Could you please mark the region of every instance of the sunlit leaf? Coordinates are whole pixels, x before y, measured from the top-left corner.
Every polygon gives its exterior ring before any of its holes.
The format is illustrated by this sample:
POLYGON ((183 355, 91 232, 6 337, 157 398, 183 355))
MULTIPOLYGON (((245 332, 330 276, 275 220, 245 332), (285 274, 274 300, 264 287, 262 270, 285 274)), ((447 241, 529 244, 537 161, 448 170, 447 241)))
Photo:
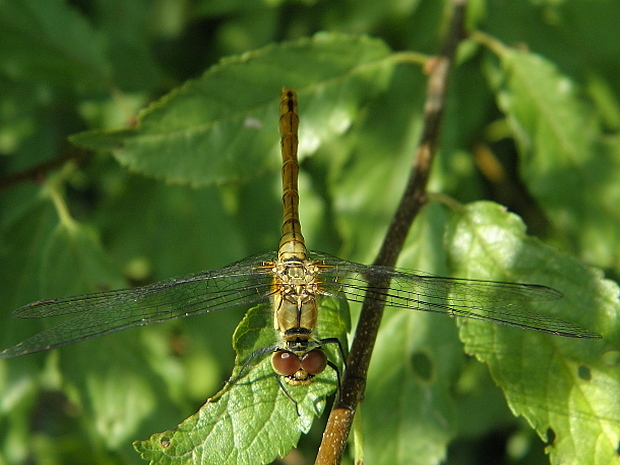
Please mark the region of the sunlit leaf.
MULTIPOLYGON (((290 386, 282 381, 282 386, 278 381, 271 366, 270 354, 257 357, 246 367, 245 363, 255 350, 273 345, 275 336, 272 324, 273 314, 268 305, 261 305, 250 310, 235 332, 234 338, 237 360, 231 380, 220 392, 208 400, 203 407, 173 430, 155 434, 149 440, 133 443, 142 456, 154 464, 252 464, 267 463, 279 456, 283 456, 296 445, 301 433, 308 432, 314 417, 320 415, 325 407, 325 398, 336 390, 337 374, 329 367, 308 386, 290 386)), ((344 343, 348 326, 347 310, 340 300, 325 299, 321 305, 318 338, 337 337, 344 343)), ((341 367, 339 349, 332 344, 325 344, 329 359, 341 367)))
POLYGON ((531 237, 525 236, 525 227, 519 218, 490 203, 474 203, 455 214, 446 236, 446 244, 455 273, 464 277, 535 283, 551 286, 564 293, 563 299, 549 303, 532 304, 533 309, 583 326, 601 333, 603 340, 582 340, 542 334, 471 321, 460 321, 460 334, 466 350, 488 365, 493 378, 504 392, 509 406, 515 414, 524 416, 544 441, 550 441, 547 450, 553 463, 613 463, 617 458, 618 438, 620 434, 620 409, 617 400, 620 395, 620 375, 615 365, 606 364, 604 355, 618 345, 618 288, 614 283, 603 279, 600 272, 588 267, 531 237))

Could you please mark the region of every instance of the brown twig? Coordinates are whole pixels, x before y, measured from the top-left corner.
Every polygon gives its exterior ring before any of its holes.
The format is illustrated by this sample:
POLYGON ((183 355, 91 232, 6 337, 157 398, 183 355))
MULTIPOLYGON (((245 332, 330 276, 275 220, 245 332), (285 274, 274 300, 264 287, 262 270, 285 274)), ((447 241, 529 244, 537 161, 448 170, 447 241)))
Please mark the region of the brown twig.
POLYGON ((93 155, 92 151, 67 144, 63 148, 60 154, 54 158, 45 161, 37 165, 15 173, 0 179, 0 190, 7 190, 25 182, 38 182, 50 172, 62 167, 68 160, 73 160, 79 163, 93 155))
MULTIPOLYGON (((450 71, 452 67, 457 46, 463 37, 466 0, 453 0, 453 16, 441 54, 433 60, 430 66, 425 106, 424 125, 407 186, 374 264, 385 266, 394 266, 413 221, 426 201, 426 190, 432 162, 438 143, 450 71)), ((383 312, 384 306, 376 295, 365 300, 351 349, 339 397, 335 403, 327 423, 315 463, 319 465, 336 465, 340 463, 352 425, 357 405, 363 395, 367 372, 383 312)), ((390 283, 370 283, 369 288, 386 288, 390 283)))

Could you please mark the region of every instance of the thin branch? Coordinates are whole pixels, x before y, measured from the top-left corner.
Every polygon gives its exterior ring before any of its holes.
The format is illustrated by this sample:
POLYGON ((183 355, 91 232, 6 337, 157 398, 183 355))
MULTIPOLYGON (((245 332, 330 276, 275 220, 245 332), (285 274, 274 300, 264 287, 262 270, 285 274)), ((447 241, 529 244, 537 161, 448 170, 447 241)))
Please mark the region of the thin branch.
POLYGON ((0 190, 7 190, 25 182, 38 182, 45 177, 48 173, 62 167, 68 161, 73 160, 80 163, 94 154, 92 151, 71 145, 66 145, 59 155, 54 158, 45 161, 37 165, 7 176, 0 180, 0 190))
MULTIPOLYGON (((374 264, 385 266, 394 266, 413 221, 426 201, 426 189, 434 156, 438 143, 449 77, 457 47, 464 34, 464 23, 467 0, 453 0, 453 16, 441 54, 431 62, 425 106, 424 125, 407 186, 374 264)), ((370 295, 371 290, 364 303, 352 346, 339 397, 335 403, 329 418, 318 453, 315 464, 320 465, 338 465, 343 455, 351 428, 357 405, 363 395, 368 368, 383 313, 384 304, 380 300, 380 294, 370 295)), ((368 283, 374 289, 388 287, 390 282, 368 283)))

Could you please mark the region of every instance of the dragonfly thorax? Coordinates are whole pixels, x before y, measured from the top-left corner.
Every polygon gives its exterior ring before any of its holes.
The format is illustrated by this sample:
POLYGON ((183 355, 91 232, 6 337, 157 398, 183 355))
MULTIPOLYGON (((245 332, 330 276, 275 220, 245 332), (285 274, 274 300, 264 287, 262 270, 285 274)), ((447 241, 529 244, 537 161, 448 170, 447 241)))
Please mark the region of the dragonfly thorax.
POLYGON ((274 310, 274 326, 282 342, 272 356, 272 364, 275 371, 282 376, 291 385, 309 384, 317 374, 322 372, 327 364, 327 359, 322 349, 312 342, 312 335, 317 325, 318 307, 316 299, 318 291, 317 277, 318 267, 314 262, 292 256, 286 259, 280 259, 274 265, 272 271, 274 275, 272 293, 272 303, 274 310))
POLYGON ((317 278, 318 268, 312 261, 291 259, 284 261, 280 260, 273 267, 274 276, 272 294, 272 302, 274 310, 274 327, 283 339, 290 340, 303 334, 307 334, 306 339, 309 339, 316 326, 318 309, 316 299, 318 291, 317 278))

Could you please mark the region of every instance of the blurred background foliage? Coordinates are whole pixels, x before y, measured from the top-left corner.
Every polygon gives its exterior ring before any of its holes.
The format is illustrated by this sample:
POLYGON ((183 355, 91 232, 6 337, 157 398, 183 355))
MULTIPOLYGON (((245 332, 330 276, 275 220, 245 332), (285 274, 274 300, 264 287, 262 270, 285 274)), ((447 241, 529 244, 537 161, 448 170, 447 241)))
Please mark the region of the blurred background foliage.
MULTIPOLYGON (((42 328, 44 324, 12 320, 10 310, 33 300, 142 284, 220 266, 277 246, 281 217, 276 115, 264 129, 268 152, 251 154, 261 162, 237 173, 241 161, 230 160, 231 172, 206 182, 148 172, 113 150, 95 152, 70 145, 68 137, 90 130, 90 146, 97 146, 97 135, 132 127, 191 87, 226 56, 241 62, 263 47, 311 37, 320 30, 381 38, 387 51, 433 55, 440 47, 450 13, 448 2, 431 0, 312 1, 188 0, 22 0, 0 2, 0 343, 6 348, 42 328)), ((476 0, 470 3, 468 26, 485 32, 464 44, 452 79, 442 141, 429 189, 464 203, 487 198, 506 206, 525 220, 528 232, 616 278, 620 267, 619 220, 620 41, 615 38, 620 4, 611 0, 522 1, 476 0)), ((231 336, 244 311, 239 309, 118 334, 47 353, 0 362, 0 464, 29 463, 144 463, 131 447, 131 441, 172 427, 194 411, 221 386, 233 367, 231 336)), ((310 248, 367 263, 373 259, 398 200, 420 130, 426 80, 418 57, 394 58, 403 62, 369 84, 375 90, 361 92, 345 79, 339 91, 320 96, 309 85, 300 87, 302 224, 310 248), (321 108, 330 102, 344 117, 323 134, 321 108), (349 91, 357 98, 337 100, 349 91)), ((448 463, 547 463, 542 443, 523 421, 513 417, 483 366, 464 356, 450 361, 457 409, 451 412, 452 422, 424 463, 436 463, 448 456, 448 463)), ((449 273, 441 242, 445 214, 436 205, 427 211, 400 264, 438 274, 449 273)), ((267 110, 276 112, 280 86, 296 85, 280 75, 267 77, 249 74, 239 100, 272 95, 267 110)), ((286 463, 311 463, 321 431, 317 426, 286 463)), ((447 345, 461 352, 453 322, 437 320, 447 345)), ((223 145, 236 142, 224 135, 223 145)))

